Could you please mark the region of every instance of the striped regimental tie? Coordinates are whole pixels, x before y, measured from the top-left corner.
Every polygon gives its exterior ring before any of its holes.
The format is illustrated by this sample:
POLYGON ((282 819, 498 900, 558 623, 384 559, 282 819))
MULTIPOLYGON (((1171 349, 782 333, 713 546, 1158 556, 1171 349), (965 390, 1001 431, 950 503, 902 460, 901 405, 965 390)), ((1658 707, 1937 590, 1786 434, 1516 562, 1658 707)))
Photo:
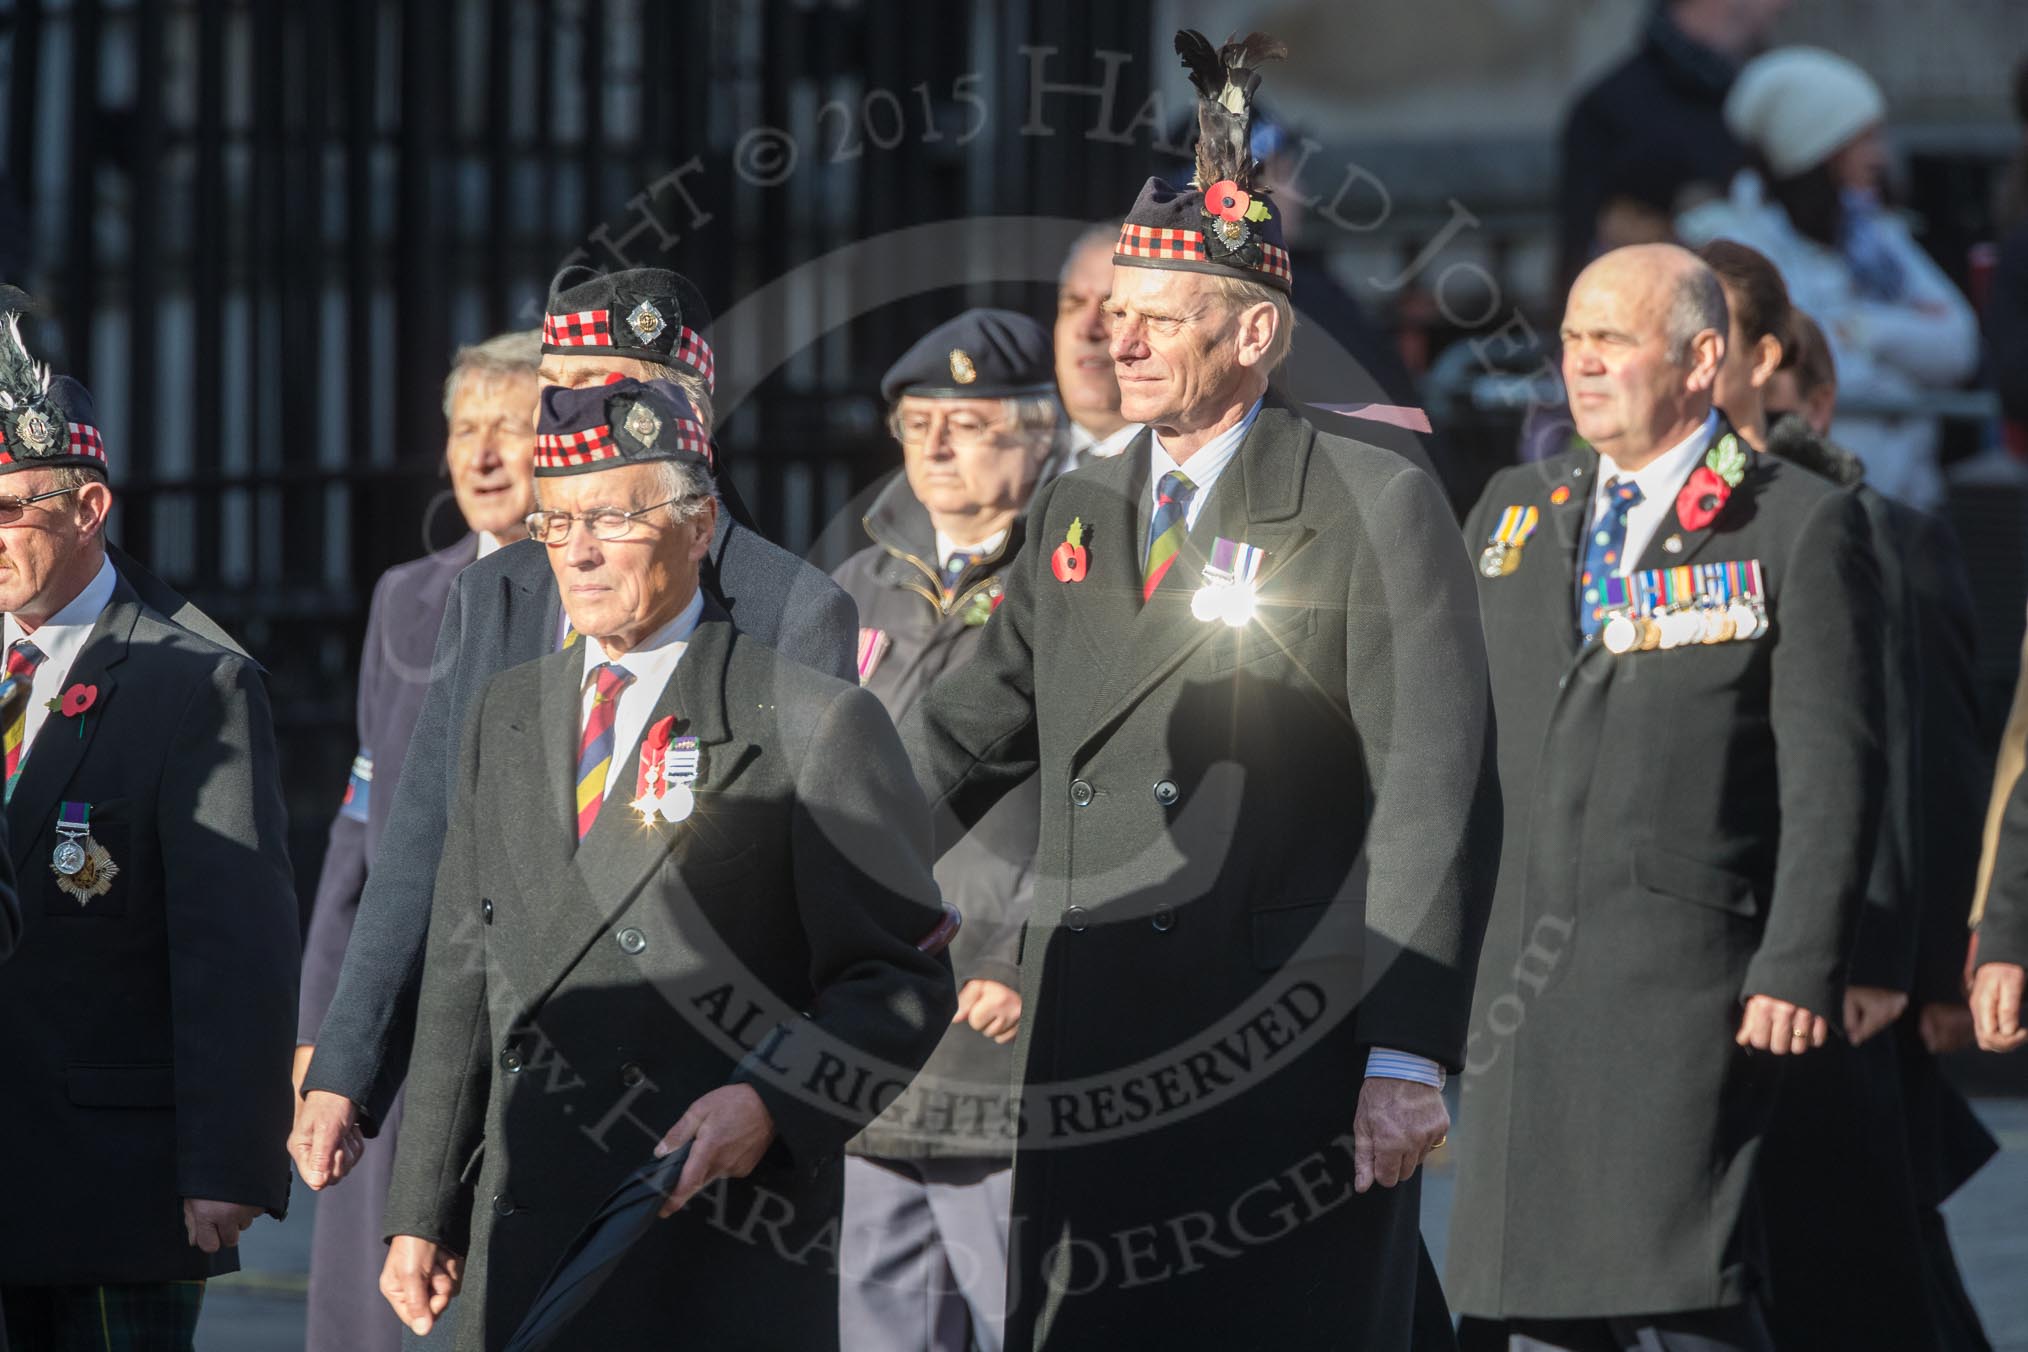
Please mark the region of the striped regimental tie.
POLYGON ((614 728, 618 701, 623 690, 633 679, 632 673, 617 664, 605 663, 594 669, 595 686, 591 707, 586 717, 580 745, 576 799, 578 837, 581 842, 590 832, 602 808, 607 780, 615 748, 614 728))
POLYGON ((3 677, 17 683, 8 699, 8 707, 0 716, 5 718, 4 747, 5 795, 10 799, 20 772, 25 750, 26 716, 34 674, 45 659, 45 654, 29 639, 21 638, 8 648, 3 677))
POLYGON ((1148 544, 1144 565, 1143 603, 1150 598, 1175 560, 1186 536, 1189 505, 1197 489, 1195 484, 1179 470, 1164 475, 1158 483, 1156 504, 1150 520, 1148 544))
POLYGON ((1603 596, 1605 579, 1618 574, 1628 532, 1628 515, 1644 498, 1637 482, 1612 477, 1605 482, 1606 512, 1592 527, 1587 541, 1577 585, 1577 619, 1580 633, 1585 636, 1597 635, 1605 623, 1603 596))

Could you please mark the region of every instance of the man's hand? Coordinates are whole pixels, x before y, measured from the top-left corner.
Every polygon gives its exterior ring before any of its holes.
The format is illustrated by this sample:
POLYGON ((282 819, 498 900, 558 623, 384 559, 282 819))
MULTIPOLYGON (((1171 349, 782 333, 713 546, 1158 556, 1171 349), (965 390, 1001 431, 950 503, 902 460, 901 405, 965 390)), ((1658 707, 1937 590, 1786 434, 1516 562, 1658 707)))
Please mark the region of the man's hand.
POLYGON ((1798 1005, 1763 995, 1749 996, 1735 1041, 1739 1045, 1780 1055, 1799 1054, 1824 1045, 1830 1035, 1827 1020, 1798 1005))
POLYGON ((1973 1044, 1975 1031, 1973 1018, 1969 1006, 1962 1002, 1929 1002, 1921 1006, 1918 1017, 1918 1031, 1925 1048, 1933 1055, 1944 1055, 1962 1050, 1973 1044))
POLYGON ((1847 988, 1844 997, 1844 1025, 1847 1038, 1853 1047, 1860 1045, 1898 1019, 1906 1009, 1909 1001, 1906 993, 1885 988, 1855 985, 1847 988))
POLYGON ((188 1243, 208 1254, 213 1254, 223 1247, 236 1247, 241 1233, 265 1212, 262 1207, 197 1199, 184 1199, 182 1205, 188 1243))
POLYGON ((358 1107, 344 1096, 320 1090, 312 1090, 300 1096, 289 1141, 290 1152, 305 1183, 314 1191, 341 1181, 363 1156, 364 1138, 357 1124, 358 1107))
POLYGON ((1023 1002, 1018 991, 1000 982, 985 978, 975 978, 965 982, 958 992, 957 1007, 951 1023, 968 1023, 974 1030, 1000 1044, 1010 1043, 1017 1035, 1023 1002))
POLYGON ((2015 963, 1988 962, 1979 965, 1974 978, 1971 1005, 1978 1044, 1986 1051, 2000 1053, 2013 1051, 2028 1041, 2028 1031, 2022 1027, 2021 1014, 2024 985, 2024 967, 2015 963))
POLYGON ((1437 1088, 1409 1080, 1372 1077, 1363 1081, 1355 1115, 1355 1191, 1364 1194, 1376 1183, 1389 1188, 1412 1177, 1426 1155, 1446 1140, 1450 1119, 1437 1088))
POLYGON ((426 1335, 462 1287, 463 1257, 420 1237, 401 1235, 391 1239, 380 1280, 380 1290, 402 1322, 419 1336, 426 1335))
POLYGON ((705 1186, 721 1177, 743 1178, 757 1166, 775 1137, 773 1119, 754 1088, 743 1083, 718 1087, 695 1101, 653 1150, 656 1158, 662 1158, 688 1142, 694 1142, 675 1189, 658 1212, 663 1219, 674 1214, 705 1186))

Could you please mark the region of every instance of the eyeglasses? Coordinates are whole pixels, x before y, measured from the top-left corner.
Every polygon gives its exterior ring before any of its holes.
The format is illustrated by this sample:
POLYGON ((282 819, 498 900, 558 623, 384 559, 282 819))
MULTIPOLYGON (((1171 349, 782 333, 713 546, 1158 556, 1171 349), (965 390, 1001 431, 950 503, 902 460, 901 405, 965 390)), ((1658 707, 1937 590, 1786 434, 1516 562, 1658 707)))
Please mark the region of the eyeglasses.
MULTIPOLYGON (((968 413, 958 413, 940 419, 946 439, 954 449, 970 450, 991 442, 1008 429, 1001 424, 989 424, 968 413)), ((933 423, 940 420, 934 415, 916 413, 905 416, 897 413, 889 418, 889 431, 905 447, 919 446, 928 441, 933 423)))
POLYGON ((674 497, 629 512, 614 508, 600 508, 581 514, 560 511, 538 510, 525 517, 525 525, 531 538, 553 547, 568 543, 575 521, 584 521, 595 539, 611 542, 625 538, 630 532, 633 522, 649 513, 680 501, 681 497, 674 497))
POLYGON ((51 490, 25 497, 9 495, 0 495, 0 523, 10 523, 19 518, 23 510, 27 505, 74 492, 76 487, 66 487, 51 490))

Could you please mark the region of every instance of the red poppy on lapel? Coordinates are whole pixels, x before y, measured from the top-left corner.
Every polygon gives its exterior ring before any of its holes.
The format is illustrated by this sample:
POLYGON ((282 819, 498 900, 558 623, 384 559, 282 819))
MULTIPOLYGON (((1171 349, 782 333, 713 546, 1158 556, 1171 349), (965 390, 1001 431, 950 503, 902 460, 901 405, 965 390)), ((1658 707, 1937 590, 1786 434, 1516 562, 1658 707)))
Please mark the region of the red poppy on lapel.
POLYGON ((89 710, 95 702, 98 694, 98 686, 78 683, 68 688, 62 695, 59 710, 66 717, 74 718, 89 710))
POLYGON ((1729 498, 1731 488, 1717 472, 1707 466, 1700 466, 1694 471, 1676 499, 1676 513, 1681 524, 1687 529, 1693 531, 1704 529, 1711 523, 1729 498))
POLYGON ((1058 580, 1067 583, 1081 582, 1085 578, 1089 563, 1088 551, 1082 543, 1083 529, 1081 518, 1074 518, 1063 542, 1056 547, 1051 557, 1052 571, 1058 580))

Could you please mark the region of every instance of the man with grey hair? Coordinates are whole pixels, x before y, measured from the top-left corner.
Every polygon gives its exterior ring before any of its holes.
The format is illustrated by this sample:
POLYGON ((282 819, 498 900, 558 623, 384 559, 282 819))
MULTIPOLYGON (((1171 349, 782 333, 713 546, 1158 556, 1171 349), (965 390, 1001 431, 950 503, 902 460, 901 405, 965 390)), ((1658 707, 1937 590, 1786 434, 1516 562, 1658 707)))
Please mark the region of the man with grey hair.
MULTIPOLYGON (((410 740, 430 681, 433 651, 453 584, 466 566, 525 536, 524 520, 534 504, 532 472, 540 334, 534 330, 506 333, 458 350, 443 389, 447 431, 445 466, 467 533, 451 546, 389 569, 374 587, 357 685, 357 750, 343 798, 332 821, 305 947, 294 1076, 299 1087, 332 999, 383 828, 388 821, 410 740)), ((396 1352, 402 1330, 377 1293, 385 1247, 381 1222, 393 1150, 384 1148, 363 1160, 360 1184, 325 1197, 316 1211, 309 1283, 306 1352, 396 1352)), ((391 1148, 402 1109, 397 1095, 379 1129, 391 1148)), ((345 1144, 357 1156, 361 1143, 354 1137, 345 1144)))
POLYGON ((1291 333, 1280 205, 1253 178, 1246 131, 1253 65, 1280 47, 1258 34, 1219 51, 1189 32, 1178 36, 1201 90, 1197 174, 1188 185, 1148 180, 1116 239, 1107 313, 1123 418, 1147 425, 1121 453, 1043 485, 974 658, 928 691, 902 728, 948 845, 1033 775, 1041 786, 1033 904, 1019 961, 1023 1024, 1015 1055, 1024 1126, 1015 1144, 1007 1348, 1341 1346, 1400 1352, 1450 1326, 1417 1232, 1421 1163, 1444 1138, 1443 1073, 1461 1064, 1474 964, 1499 836, 1484 656, 1470 573, 1441 490, 1429 476, 1389 451, 1316 430, 1268 388, 1291 333))
POLYGON ((739 630, 698 580, 718 512, 696 413, 669 382, 620 382, 544 392, 536 455, 539 507, 529 520, 578 641, 491 679, 467 719, 430 923, 406 1124, 390 1189, 383 1291, 405 1324, 425 1335, 456 1297, 464 1308, 453 1347, 472 1352, 505 1344, 579 1230, 650 1155, 681 1160, 676 1186, 613 1280, 572 1317, 571 1347, 836 1348, 839 1148, 921 1066, 948 1026, 955 1003, 949 961, 918 944, 940 928, 925 806, 889 719, 871 693, 797 664, 739 630))
MULTIPOLYGON (((304 1085, 291 1146, 306 1184, 320 1190, 340 1181, 357 1160, 358 1133, 373 1136, 407 1073, 432 893, 447 824, 457 737, 467 710, 494 674, 566 646, 569 617, 540 544, 517 541, 469 568, 457 577, 428 667, 430 687, 412 737, 412 755, 439 772, 405 779, 360 907, 358 923, 304 1085)), ((710 393, 716 376, 708 310, 693 284, 673 271, 645 268, 579 278, 568 268, 553 281, 542 331, 540 385, 576 389, 649 374, 682 390, 705 461, 717 464, 710 393)), ((714 492, 722 501, 699 573, 702 587, 752 636, 795 662, 844 677, 851 673, 856 620, 850 600, 823 574, 758 533, 724 477, 713 475, 714 492)))
POLYGON ((1839 1035, 1848 960, 1883 795, 1880 586, 1862 505, 1845 489, 1754 450, 1712 405, 1729 323, 1722 286, 1704 262, 1675 245, 1643 245, 1607 253, 1579 275, 1562 321, 1563 373, 1581 445, 1495 476, 1469 520, 1496 705, 1507 838, 1467 1044, 1447 1285, 1469 1349, 1768 1349, 1753 1179, 1781 1064, 1839 1035))

